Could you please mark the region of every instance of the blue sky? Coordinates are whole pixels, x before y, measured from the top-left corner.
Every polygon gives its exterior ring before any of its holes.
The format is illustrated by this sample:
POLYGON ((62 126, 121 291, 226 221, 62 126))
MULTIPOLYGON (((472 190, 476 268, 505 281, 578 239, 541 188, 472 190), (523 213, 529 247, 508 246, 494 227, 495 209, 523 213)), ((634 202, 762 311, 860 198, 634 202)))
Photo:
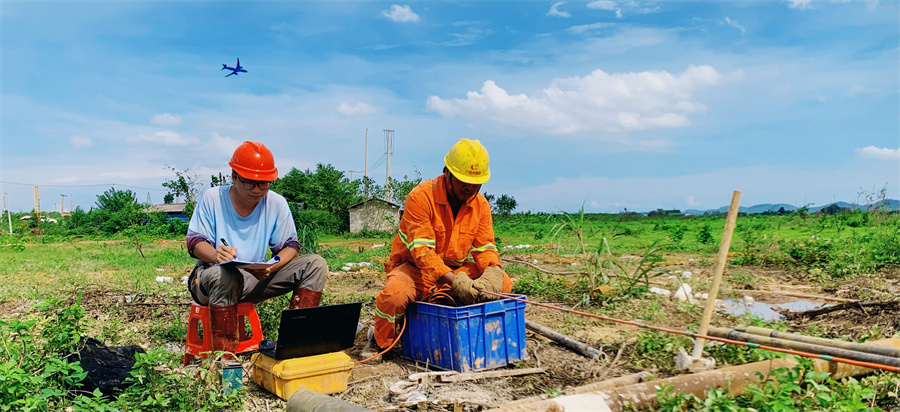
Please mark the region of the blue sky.
POLYGON ((706 209, 728 205, 733 190, 743 191, 742 205, 777 203, 824 205, 834 201, 858 201, 859 193, 888 187, 888 198, 900 199, 900 11, 896 1, 799 0, 781 1, 596 1, 246 2, 0 2, 0 181, 13 211, 33 209, 34 185, 40 185, 41 209, 58 208, 62 195, 86 209, 111 185, 136 192, 139 201, 162 202, 164 180, 173 177, 166 164, 205 176, 224 171, 233 149, 244 140, 260 140, 274 150, 280 173, 327 163, 359 179, 365 167, 365 130, 369 130, 369 173, 377 182, 384 182, 384 129, 394 129, 391 176, 437 176, 449 147, 461 137, 480 139, 490 152, 492 176, 482 192, 513 195, 522 211, 576 211, 583 204, 588 212, 650 211, 657 208, 706 209), (221 64, 233 65, 237 56, 248 73, 224 78, 221 64))

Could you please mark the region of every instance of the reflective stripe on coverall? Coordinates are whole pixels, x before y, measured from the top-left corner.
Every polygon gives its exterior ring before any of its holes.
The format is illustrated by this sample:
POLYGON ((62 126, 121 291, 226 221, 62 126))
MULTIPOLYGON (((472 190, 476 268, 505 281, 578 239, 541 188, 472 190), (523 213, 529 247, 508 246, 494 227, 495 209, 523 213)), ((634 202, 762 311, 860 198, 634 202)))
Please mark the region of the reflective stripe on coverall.
MULTIPOLYGON (((436 280, 448 272, 464 273, 474 280, 480 277, 486 267, 501 265, 495 242, 490 205, 480 192, 461 206, 455 219, 447 198, 445 177, 441 175, 437 178, 420 183, 407 196, 398 234, 393 240, 390 259, 384 266, 388 273, 385 287, 376 297, 375 336, 378 347, 386 348, 396 338, 395 323, 397 316, 404 313, 408 304, 413 301, 445 302, 440 298, 450 292, 449 284, 435 285, 436 280), (470 253, 475 261, 465 261, 470 253)), ((505 272, 502 292, 507 293, 511 292, 512 282, 505 272)))

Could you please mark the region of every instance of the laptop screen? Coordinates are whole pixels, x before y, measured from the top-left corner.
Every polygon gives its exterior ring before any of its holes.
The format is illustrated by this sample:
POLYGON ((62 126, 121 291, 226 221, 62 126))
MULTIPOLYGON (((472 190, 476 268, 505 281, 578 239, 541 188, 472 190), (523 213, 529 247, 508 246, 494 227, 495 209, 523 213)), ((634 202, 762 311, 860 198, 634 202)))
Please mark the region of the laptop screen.
POLYGON ((304 357, 345 350, 353 346, 361 308, 362 302, 295 309, 282 310, 281 321, 274 355, 274 359, 286 359, 304 357))

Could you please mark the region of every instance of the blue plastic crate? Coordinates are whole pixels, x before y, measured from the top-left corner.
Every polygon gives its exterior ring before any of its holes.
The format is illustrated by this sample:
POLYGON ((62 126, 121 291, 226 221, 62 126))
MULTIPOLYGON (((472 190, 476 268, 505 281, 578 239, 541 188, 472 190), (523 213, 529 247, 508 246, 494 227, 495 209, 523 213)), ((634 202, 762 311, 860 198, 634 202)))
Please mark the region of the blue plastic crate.
MULTIPOLYGON (((509 299, 494 301, 459 307, 453 307, 421 302, 412 302, 406 310, 407 330, 402 336, 403 352, 404 357, 428 364, 442 369, 463 372, 501 367, 515 360, 527 358, 524 310, 526 303, 509 299)), ((525 295, 513 295, 524 300, 525 295)))

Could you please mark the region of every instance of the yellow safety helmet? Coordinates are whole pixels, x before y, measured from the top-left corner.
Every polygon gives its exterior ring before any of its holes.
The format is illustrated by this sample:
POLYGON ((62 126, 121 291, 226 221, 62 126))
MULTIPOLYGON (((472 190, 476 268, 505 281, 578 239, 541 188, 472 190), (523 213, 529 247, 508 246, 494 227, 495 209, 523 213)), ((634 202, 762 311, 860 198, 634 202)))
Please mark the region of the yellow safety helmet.
POLYGON ((465 183, 472 184, 483 184, 487 182, 490 176, 489 163, 489 156, 487 151, 480 141, 462 138, 452 147, 450 151, 445 157, 444 161, 447 168, 456 178, 465 183))

